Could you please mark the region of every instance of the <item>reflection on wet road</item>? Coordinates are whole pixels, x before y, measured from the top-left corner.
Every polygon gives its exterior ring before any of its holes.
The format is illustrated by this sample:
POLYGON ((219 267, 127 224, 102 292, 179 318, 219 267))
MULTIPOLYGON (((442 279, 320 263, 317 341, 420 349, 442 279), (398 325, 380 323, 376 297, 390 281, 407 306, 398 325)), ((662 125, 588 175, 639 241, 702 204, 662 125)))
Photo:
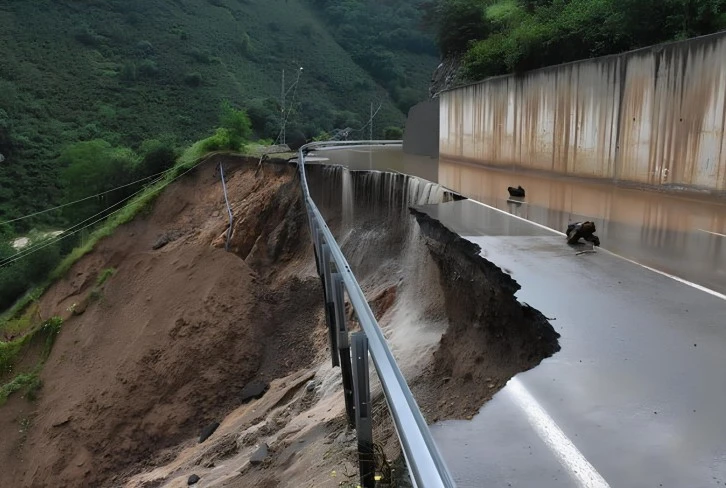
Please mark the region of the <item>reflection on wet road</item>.
MULTIPOLYGON (((355 170, 393 171, 415 175, 440 184, 465 196, 564 233, 569 222, 590 220, 595 222, 603 248, 637 262, 721 293, 726 295, 726 201, 697 196, 676 195, 659 192, 620 187, 609 184, 515 172, 405 154, 397 147, 371 149, 363 148, 323 151, 315 154, 355 170), (519 185, 527 191, 524 199, 508 198, 507 187, 519 185)), ((472 217, 465 221, 472 226, 479 225, 472 217)))
POLYGON ((570 222, 590 220, 595 222, 604 248, 635 261, 693 282, 722 293, 726 292, 726 202, 626 188, 603 184, 509 172, 444 161, 439 162, 439 183, 463 195, 556 230, 563 232, 570 222), (507 186, 525 187, 526 196, 521 203, 508 198, 507 186))
MULTIPOLYGON (((419 208, 480 247, 482 256, 506 270, 522 287, 516 297, 544 313, 561 335, 561 351, 532 370, 515 376, 471 421, 449 421, 433 426, 434 436, 460 488, 512 486, 546 488, 573 487, 645 487, 696 488, 726 486, 726 379, 726 299, 636 265, 608 252, 577 255, 558 234, 541 226, 563 231, 569 221, 595 220, 604 248, 633 261, 705 286, 722 294, 726 293, 726 202, 627 189, 614 186, 487 169, 442 161, 435 172, 439 183, 492 207, 465 200, 419 208), (524 186, 528 195, 521 204, 507 202, 507 186, 524 186)), ((376 151, 358 154, 334 161, 359 169, 393 170, 419 175, 417 168, 432 175, 435 161, 405 156, 388 149, 379 157, 376 151)))

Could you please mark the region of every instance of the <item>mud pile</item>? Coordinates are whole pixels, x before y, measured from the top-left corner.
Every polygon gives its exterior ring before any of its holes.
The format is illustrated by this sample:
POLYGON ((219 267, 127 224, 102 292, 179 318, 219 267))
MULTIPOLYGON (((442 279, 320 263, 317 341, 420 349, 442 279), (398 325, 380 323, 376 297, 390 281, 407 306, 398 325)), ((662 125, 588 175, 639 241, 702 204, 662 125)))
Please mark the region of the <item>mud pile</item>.
POLYGON ((253 164, 236 159, 217 158, 204 163, 193 175, 174 184, 160 197, 149 214, 122 227, 72 267, 66 278, 53 286, 41 299, 40 316, 62 315, 66 320, 41 376, 43 386, 36 406, 14 397, 4 409, 1 448, 4 483, 25 486, 98 486, 114 484, 113 476, 152 460, 154 455, 198 434, 200 429, 242 403, 242 388, 255 381, 266 382, 312 366, 324 336, 317 333, 321 307, 319 279, 312 274, 312 256, 294 168, 283 165, 269 165, 257 176, 253 164), (235 220, 231 254, 223 250, 227 216, 216 164, 224 162, 235 220), (117 270, 100 291, 95 287, 100 273, 109 268, 117 270), (16 426, 22 421, 29 427, 21 434, 16 426))

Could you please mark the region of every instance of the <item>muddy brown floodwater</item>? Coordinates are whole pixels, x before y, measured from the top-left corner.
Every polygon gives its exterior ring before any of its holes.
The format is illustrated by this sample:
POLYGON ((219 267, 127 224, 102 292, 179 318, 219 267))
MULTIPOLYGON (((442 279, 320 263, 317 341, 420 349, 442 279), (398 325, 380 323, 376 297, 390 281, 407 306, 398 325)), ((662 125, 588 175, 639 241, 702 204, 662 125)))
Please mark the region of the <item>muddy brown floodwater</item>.
POLYGON ((638 262, 722 293, 726 293, 726 199, 694 193, 669 193, 596 182, 480 167, 442 160, 439 164, 439 180, 442 185, 456 190, 469 197, 521 217, 563 232, 570 222, 589 220, 595 222, 603 248, 638 262), (520 185, 526 189, 526 196, 521 202, 516 199, 508 199, 507 187, 520 185))
MULTIPOLYGON (((395 171, 418 176, 435 182, 464 196, 564 233, 569 222, 588 220, 595 221, 603 248, 627 258, 722 293, 726 293, 726 199, 704 193, 674 191, 668 192, 630 186, 620 186, 608 180, 587 180, 503 167, 493 167, 405 154, 397 147, 321 151, 315 154, 354 169, 395 171), (527 191, 524 199, 509 199, 507 187, 520 185, 527 191)), ((463 235, 478 224, 473 214, 460 216, 464 226, 456 231, 463 235)))

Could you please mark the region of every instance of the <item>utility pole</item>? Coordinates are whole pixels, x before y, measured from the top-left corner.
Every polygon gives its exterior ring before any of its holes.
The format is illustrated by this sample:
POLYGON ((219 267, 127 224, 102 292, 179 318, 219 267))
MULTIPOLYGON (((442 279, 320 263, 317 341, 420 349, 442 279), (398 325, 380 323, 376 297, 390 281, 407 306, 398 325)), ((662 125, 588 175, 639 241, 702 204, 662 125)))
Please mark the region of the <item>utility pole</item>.
POLYGON ((373 102, 371 102, 370 105, 370 113, 369 126, 370 124, 369 131, 369 140, 373 141, 373 102))
POLYGON ((278 138, 282 145, 286 144, 286 124, 290 113, 294 110, 295 102, 296 88, 300 80, 303 69, 301 66, 297 71, 297 76, 294 82, 286 90, 285 81, 285 69, 282 70, 281 91, 281 97, 280 101, 281 105, 281 126, 278 138), (288 93, 294 89, 293 98, 290 108, 286 106, 286 97, 288 93))
POLYGON ((286 95, 285 86, 285 71, 283 68, 282 72, 281 93, 281 144, 284 145, 286 141, 285 127, 286 123, 285 110, 285 99, 286 95))

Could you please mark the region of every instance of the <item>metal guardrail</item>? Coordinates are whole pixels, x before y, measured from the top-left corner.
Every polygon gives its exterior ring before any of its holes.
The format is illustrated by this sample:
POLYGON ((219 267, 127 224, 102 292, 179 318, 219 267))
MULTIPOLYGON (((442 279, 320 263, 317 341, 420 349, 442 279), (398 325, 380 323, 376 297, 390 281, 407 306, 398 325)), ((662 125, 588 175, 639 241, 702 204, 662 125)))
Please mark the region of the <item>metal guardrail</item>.
POLYGON ((311 233, 314 245, 317 269, 323 283, 327 324, 331 343, 332 364, 341 368, 348 421, 356 427, 359 447, 359 464, 361 472, 361 485, 366 488, 374 487, 373 445, 369 382, 367 361, 369 352, 378 374, 412 480, 417 488, 453 488, 455 484, 440 454, 417 404, 397 364, 369 305, 349 265, 309 192, 305 169, 305 155, 311 150, 335 147, 371 147, 389 145, 400 145, 402 141, 346 141, 342 142, 318 142, 303 145, 298 151, 298 165, 311 233), (344 295, 346 291, 363 331, 353 335, 352 363, 349 333, 346 326, 344 295))

